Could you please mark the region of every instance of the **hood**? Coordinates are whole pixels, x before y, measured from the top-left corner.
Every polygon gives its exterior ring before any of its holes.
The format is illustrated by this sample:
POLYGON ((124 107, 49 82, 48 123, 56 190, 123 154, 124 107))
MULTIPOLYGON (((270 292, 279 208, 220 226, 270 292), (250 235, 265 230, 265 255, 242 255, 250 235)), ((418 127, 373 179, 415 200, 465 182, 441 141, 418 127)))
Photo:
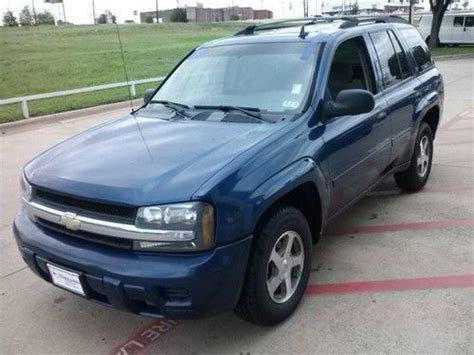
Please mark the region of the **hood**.
POLYGON ((32 185, 63 193, 90 199, 114 202, 136 206, 163 203, 187 201, 202 184, 219 171, 234 158, 278 129, 279 124, 233 123, 192 121, 173 121, 151 118, 127 116, 84 132, 48 150, 32 161, 25 168, 26 177, 32 185))

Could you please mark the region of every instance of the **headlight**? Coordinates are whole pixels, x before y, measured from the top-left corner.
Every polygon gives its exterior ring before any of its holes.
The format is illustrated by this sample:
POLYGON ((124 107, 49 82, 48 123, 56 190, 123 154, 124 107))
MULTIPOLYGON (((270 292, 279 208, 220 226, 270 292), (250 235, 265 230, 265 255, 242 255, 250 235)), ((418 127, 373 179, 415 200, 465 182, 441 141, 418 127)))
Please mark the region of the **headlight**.
POLYGON ((21 190, 21 194, 22 200, 29 201, 31 201, 32 197, 32 188, 30 184, 27 181, 24 175, 25 174, 22 174, 20 182, 21 190))
POLYGON ((203 202, 191 202, 157 206, 143 207, 138 209, 135 225, 137 228, 144 229, 156 230, 160 236, 159 241, 134 241, 134 249, 141 250, 157 251, 161 250, 172 251, 197 251, 211 248, 214 244, 214 211, 212 206, 203 202))

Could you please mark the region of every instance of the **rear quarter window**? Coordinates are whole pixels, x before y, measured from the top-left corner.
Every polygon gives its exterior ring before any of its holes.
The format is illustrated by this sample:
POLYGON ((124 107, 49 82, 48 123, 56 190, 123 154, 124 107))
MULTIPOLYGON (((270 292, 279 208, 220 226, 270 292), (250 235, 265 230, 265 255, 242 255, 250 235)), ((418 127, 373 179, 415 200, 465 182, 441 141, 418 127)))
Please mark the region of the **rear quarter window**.
POLYGON ((414 28, 404 28, 400 29, 400 33, 407 45, 409 50, 412 54, 415 60, 416 64, 416 70, 419 72, 431 67, 433 63, 430 52, 427 46, 419 32, 414 28))

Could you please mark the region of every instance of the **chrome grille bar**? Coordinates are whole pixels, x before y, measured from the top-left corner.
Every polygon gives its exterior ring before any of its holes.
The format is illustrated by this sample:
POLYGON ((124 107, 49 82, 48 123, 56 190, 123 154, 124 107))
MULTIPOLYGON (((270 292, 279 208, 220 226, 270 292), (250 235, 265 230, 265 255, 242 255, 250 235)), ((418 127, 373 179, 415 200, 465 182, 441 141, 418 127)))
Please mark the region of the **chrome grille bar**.
POLYGON ((41 218, 45 220, 65 227, 71 230, 100 234, 106 236, 133 240, 163 242, 178 241, 189 241, 193 240, 195 236, 193 231, 171 231, 155 229, 145 229, 137 228, 136 225, 106 221, 87 217, 67 211, 62 211, 39 203, 35 201, 29 201, 23 200, 24 204, 30 215, 34 218, 41 218))

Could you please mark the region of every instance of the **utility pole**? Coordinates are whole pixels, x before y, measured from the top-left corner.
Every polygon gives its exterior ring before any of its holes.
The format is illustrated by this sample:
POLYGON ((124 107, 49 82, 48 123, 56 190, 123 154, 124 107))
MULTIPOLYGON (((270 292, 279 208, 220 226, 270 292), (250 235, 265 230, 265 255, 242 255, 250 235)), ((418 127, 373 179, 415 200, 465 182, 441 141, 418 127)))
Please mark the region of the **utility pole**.
POLYGON ((63 16, 64 20, 64 24, 66 24, 67 20, 66 21, 66 16, 65 7, 64 0, 62 2, 63 16))
POLYGON ((35 26, 37 23, 37 17, 36 13, 34 0, 32 0, 32 9, 34 22, 35 26))
POLYGON ((158 24, 159 22, 159 9, 158 0, 156 0, 156 20, 158 24))
POLYGON ((95 5, 95 0, 92 0, 92 4, 93 18, 93 23, 95 26, 96 22, 96 18, 95 5))

